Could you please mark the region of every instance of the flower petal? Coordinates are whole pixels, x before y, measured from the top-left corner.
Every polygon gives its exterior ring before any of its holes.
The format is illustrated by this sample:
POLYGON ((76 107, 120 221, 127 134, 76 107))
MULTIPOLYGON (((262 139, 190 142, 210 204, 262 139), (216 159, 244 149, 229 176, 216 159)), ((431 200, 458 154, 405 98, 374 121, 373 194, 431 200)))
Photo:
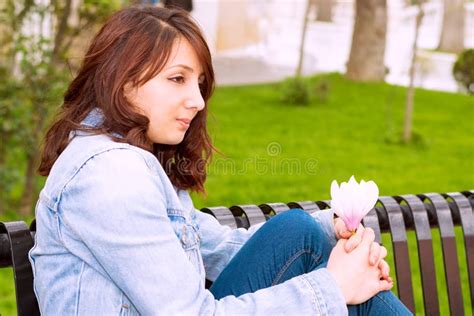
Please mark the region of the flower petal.
POLYGON ((340 201, 336 200, 331 200, 331 208, 337 216, 343 218, 344 216, 344 212, 342 207, 341 206, 340 201))
POLYGON ((341 185, 341 198, 340 198, 342 206, 343 206, 345 214, 348 216, 353 212, 353 199, 354 201, 353 194, 353 187, 352 183, 343 182, 341 185))
POLYGON ((338 184, 336 180, 333 180, 331 184, 330 195, 331 193, 331 199, 338 199, 340 193, 340 189, 338 184))
POLYGON ((368 212, 374 207, 377 202, 379 194, 379 190, 378 187, 374 181, 368 181, 365 188, 366 192, 365 191, 366 197, 366 203, 365 207, 367 213, 368 212))
POLYGON ((342 182, 339 187, 335 179, 331 184, 331 207, 336 214, 345 222, 346 226, 349 230, 356 230, 364 216, 374 207, 377 202, 379 191, 377 185, 372 181, 366 182, 362 179, 359 185, 353 175, 348 182, 342 182))

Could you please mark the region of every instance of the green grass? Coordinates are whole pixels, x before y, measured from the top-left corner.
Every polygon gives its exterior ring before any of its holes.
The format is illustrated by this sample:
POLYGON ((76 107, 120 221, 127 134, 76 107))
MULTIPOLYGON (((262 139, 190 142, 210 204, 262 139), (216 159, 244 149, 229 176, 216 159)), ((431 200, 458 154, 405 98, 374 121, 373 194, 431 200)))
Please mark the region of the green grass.
POLYGON ((17 314, 16 310, 15 291, 13 279, 13 273, 11 268, 7 269, 0 269, 0 315, 4 316, 9 315, 15 315, 17 314))
MULTIPOLYGON (((209 125, 214 143, 224 155, 215 155, 213 163, 209 168, 206 197, 194 195, 196 207, 212 206, 329 199, 329 188, 332 180, 347 181, 352 174, 358 179, 372 179, 377 182, 381 195, 434 192, 447 192, 474 189, 473 163, 474 159, 474 98, 462 95, 422 90, 416 90, 414 118, 415 143, 403 145, 398 142, 402 130, 405 95, 406 89, 381 83, 358 83, 345 80, 339 75, 327 75, 309 79, 314 86, 320 80, 328 80, 330 87, 329 99, 324 103, 318 103, 315 97, 309 106, 290 106, 280 102, 280 88, 278 84, 218 88, 210 106, 211 115, 209 125)), ((0 272, 0 314, 5 315, 15 315, 12 273, 3 268, 0 272)), ((433 232, 439 294, 442 314, 448 314, 446 292, 441 282, 444 278, 438 231, 433 232)), ((421 283, 416 260, 416 240, 413 233, 409 231, 410 257, 415 285, 417 313, 423 314, 421 283)), ((473 313, 468 299, 467 276, 461 229, 456 229, 460 259, 466 314, 473 313)), ((384 236, 384 244, 390 248, 390 236, 384 236)))
MULTIPOLYGON (((219 88, 209 109, 214 115, 209 124, 215 145, 225 154, 225 158, 215 155, 216 164, 210 167, 207 184, 208 194, 206 198, 196 197, 196 205, 201 207, 211 205, 316 199, 328 199, 331 180, 346 181, 352 174, 358 179, 373 179, 378 183, 381 195, 412 193, 457 191, 474 188, 474 176, 471 172, 474 159, 474 99, 464 95, 417 90, 415 98, 414 129, 417 136, 417 143, 409 145, 400 145, 396 141, 402 131, 405 89, 384 84, 357 83, 344 80, 338 75, 331 75, 324 78, 330 82, 330 99, 324 104, 313 103, 309 106, 289 106, 279 102, 279 85, 219 88), (291 173, 281 167, 281 161, 298 160, 301 166, 312 159, 317 162, 315 172, 295 172, 291 173), (268 154, 267 147, 275 143, 281 147, 281 153, 275 156, 268 154), (224 159, 238 171, 233 173, 228 166, 224 174, 222 166, 224 159), (267 172, 258 172, 258 162, 270 167, 267 172)), ((319 76, 311 80, 316 83, 319 76)))

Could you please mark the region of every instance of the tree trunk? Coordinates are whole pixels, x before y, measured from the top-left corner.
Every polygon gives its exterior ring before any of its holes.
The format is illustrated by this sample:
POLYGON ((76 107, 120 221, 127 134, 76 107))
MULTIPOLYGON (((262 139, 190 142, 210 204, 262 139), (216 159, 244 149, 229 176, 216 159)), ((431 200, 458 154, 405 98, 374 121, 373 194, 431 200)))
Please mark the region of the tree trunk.
POLYGON ((299 58, 297 68, 295 73, 295 77, 301 77, 302 73, 302 69, 304 57, 304 50, 306 34, 308 21, 309 12, 310 12, 312 4, 312 0, 307 0, 307 3, 304 15, 303 26, 302 28, 299 54, 299 58))
MULTIPOLYGON (((32 144, 27 153, 27 165, 25 175, 23 192, 21 197, 19 213, 24 216, 30 215, 33 204, 33 200, 36 196, 35 177, 39 154, 40 154, 38 146, 47 117, 48 113, 46 106, 43 99, 37 100, 38 106, 37 118, 33 120, 34 131, 31 136, 33 139, 32 144)), ((63 46, 68 30, 68 21, 71 14, 71 6, 72 0, 67 0, 63 9, 59 22, 58 28, 54 38, 54 45, 50 63, 51 68, 55 65, 59 66, 61 59, 61 55, 64 51, 63 46)))
MULTIPOLYGON (((35 128, 31 136, 33 138, 31 144, 31 148, 28 149, 27 154, 27 168, 26 168, 23 192, 21 197, 19 213, 24 216, 31 215, 31 211, 33 204, 33 200, 36 195, 36 190, 35 181, 36 171, 38 163, 38 159, 40 155, 39 145, 42 134, 43 129, 45 124, 47 115, 45 109, 41 110, 43 111, 39 111, 38 116, 34 123, 35 128)), ((37 108, 44 108, 44 105, 38 105, 37 108)))
POLYGON ((355 18, 351 49, 349 59, 347 65, 346 78, 361 81, 383 81, 385 76, 385 70, 384 59, 386 42, 387 20, 387 0, 356 0, 355 5, 355 18))
POLYGON ((67 0, 63 9, 62 13, 54 40, 54 44, 52 56, 52 63, 55 64, 59 63, 62 45, 63 42, 68 30, 68 22, 71 12, 72 0, 67 0))
MULTIPOLYGON (((0 173, 3 173, 5 169, 5 161, 6 153, 5 146, 7 137, 5 136, 3 130, 1 135, 0 133, 0 173)), ((6 181, 1 181, 0 184, 0 215, 3 215, 6 205, 6 181)))
POLYGON ((414 104, 414 96, 415 92, 414 87, 414 83, 416 67, 417 45, 419 35, 419 31, 424 14, 422 4, 421 2, 418 6, 419 11, 416 17, 415 30, 415 34, 413 44, 413 52, 410 66, 409 75, 409 85, 407 91, 405 111, 404 121, 403 138, 403 143, 409 143, 411 139, 412 135, 413 116, 414 104))
POLYGON ((316 19, 317 21, 328 22, 332 22, 332 16, 333 0, 317 0, 316 5, 317 14, 316 19))
POLYGON ((444 0, 444 4, 443 21, 439 45, 438 49, 443 51, 455 53, 460 53, 464 48, 464 28, 465 13, 464 8, 465 0, 444 0))
POLYGON ((33 203, 33 199, 35 195, 35 184, 34 182, 35 178, 35 174, 37 163, 38 150, 34 150, 31 154, 27 155, 27 167, 25 175, 25 181, 24 190, 21 198, 20 205, 19 214, 23 216, 27 216, 31 215, 31 211, 33 203))

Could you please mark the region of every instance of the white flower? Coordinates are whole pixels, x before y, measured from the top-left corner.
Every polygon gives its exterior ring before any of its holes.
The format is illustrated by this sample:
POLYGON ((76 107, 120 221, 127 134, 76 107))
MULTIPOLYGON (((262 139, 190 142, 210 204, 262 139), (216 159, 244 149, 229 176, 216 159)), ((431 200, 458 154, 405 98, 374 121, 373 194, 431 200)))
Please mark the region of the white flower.
POLYGON ((335 179, 331 184, 331 207, 335 213, 344 221, 348 230, 355 231, 363 218, 375 205, 377 201, 379 192, 378 188, 375 182, 371 181, 366 182, 362 179, 359 185, 356 181, 353 175, 348 183, 342 182, 339 188, 337 181, 335 179))

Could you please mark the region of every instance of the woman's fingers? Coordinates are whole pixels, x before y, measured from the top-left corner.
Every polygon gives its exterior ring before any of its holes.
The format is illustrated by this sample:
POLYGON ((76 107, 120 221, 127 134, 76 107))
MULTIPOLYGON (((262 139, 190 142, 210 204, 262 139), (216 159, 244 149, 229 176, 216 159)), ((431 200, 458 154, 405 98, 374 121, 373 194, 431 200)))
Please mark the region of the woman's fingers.
POLYGON ((360 225, 355 234, 350 237, 344 248, 345 248, 346 252, 350 252, 354 249, 361 243, 363 235, 366 230, 364 227, 361 226, 360 225))
POLYGON ((365 228, 363 232, 361 244, 363 244, 367 246, 368 247, 374 242, 375 238, 375 234, 372 228, 368 227, 366 228, 365 228))
POLYGON ((374 242, 373 242, 370 247, 369 258, 369 264, 372 265, 376 265, 379 261, 379 260, 381 253, 381 247, 378 243, 374 242))
POLYGON ((346 226, 343 220, 339 218, 336 218, 334 221, 334 227, 337 239, 338 239, 342 238, 347 239, 352 235, 350 231, 348 231, 346 226))
POLYGON ((378 266, 380 272, 382 276, 382 278, 388 280, 388 279, 392 280, 391 279, 389 275, 390 271, 390 267, 386 261, 385 260, 381 260, 378 266))
POLYGON ((390 290, 393 286, 393 281, 381 280, 379 282, 379 292, 382 291, 390 290))
POLYGON ((376 241, 371 244, 369 256, 369 264, 371 265, 375 265, 379 264, 381 260, 385 258, 387 255, 387 249, 383 246, 379 245, 376 241))

